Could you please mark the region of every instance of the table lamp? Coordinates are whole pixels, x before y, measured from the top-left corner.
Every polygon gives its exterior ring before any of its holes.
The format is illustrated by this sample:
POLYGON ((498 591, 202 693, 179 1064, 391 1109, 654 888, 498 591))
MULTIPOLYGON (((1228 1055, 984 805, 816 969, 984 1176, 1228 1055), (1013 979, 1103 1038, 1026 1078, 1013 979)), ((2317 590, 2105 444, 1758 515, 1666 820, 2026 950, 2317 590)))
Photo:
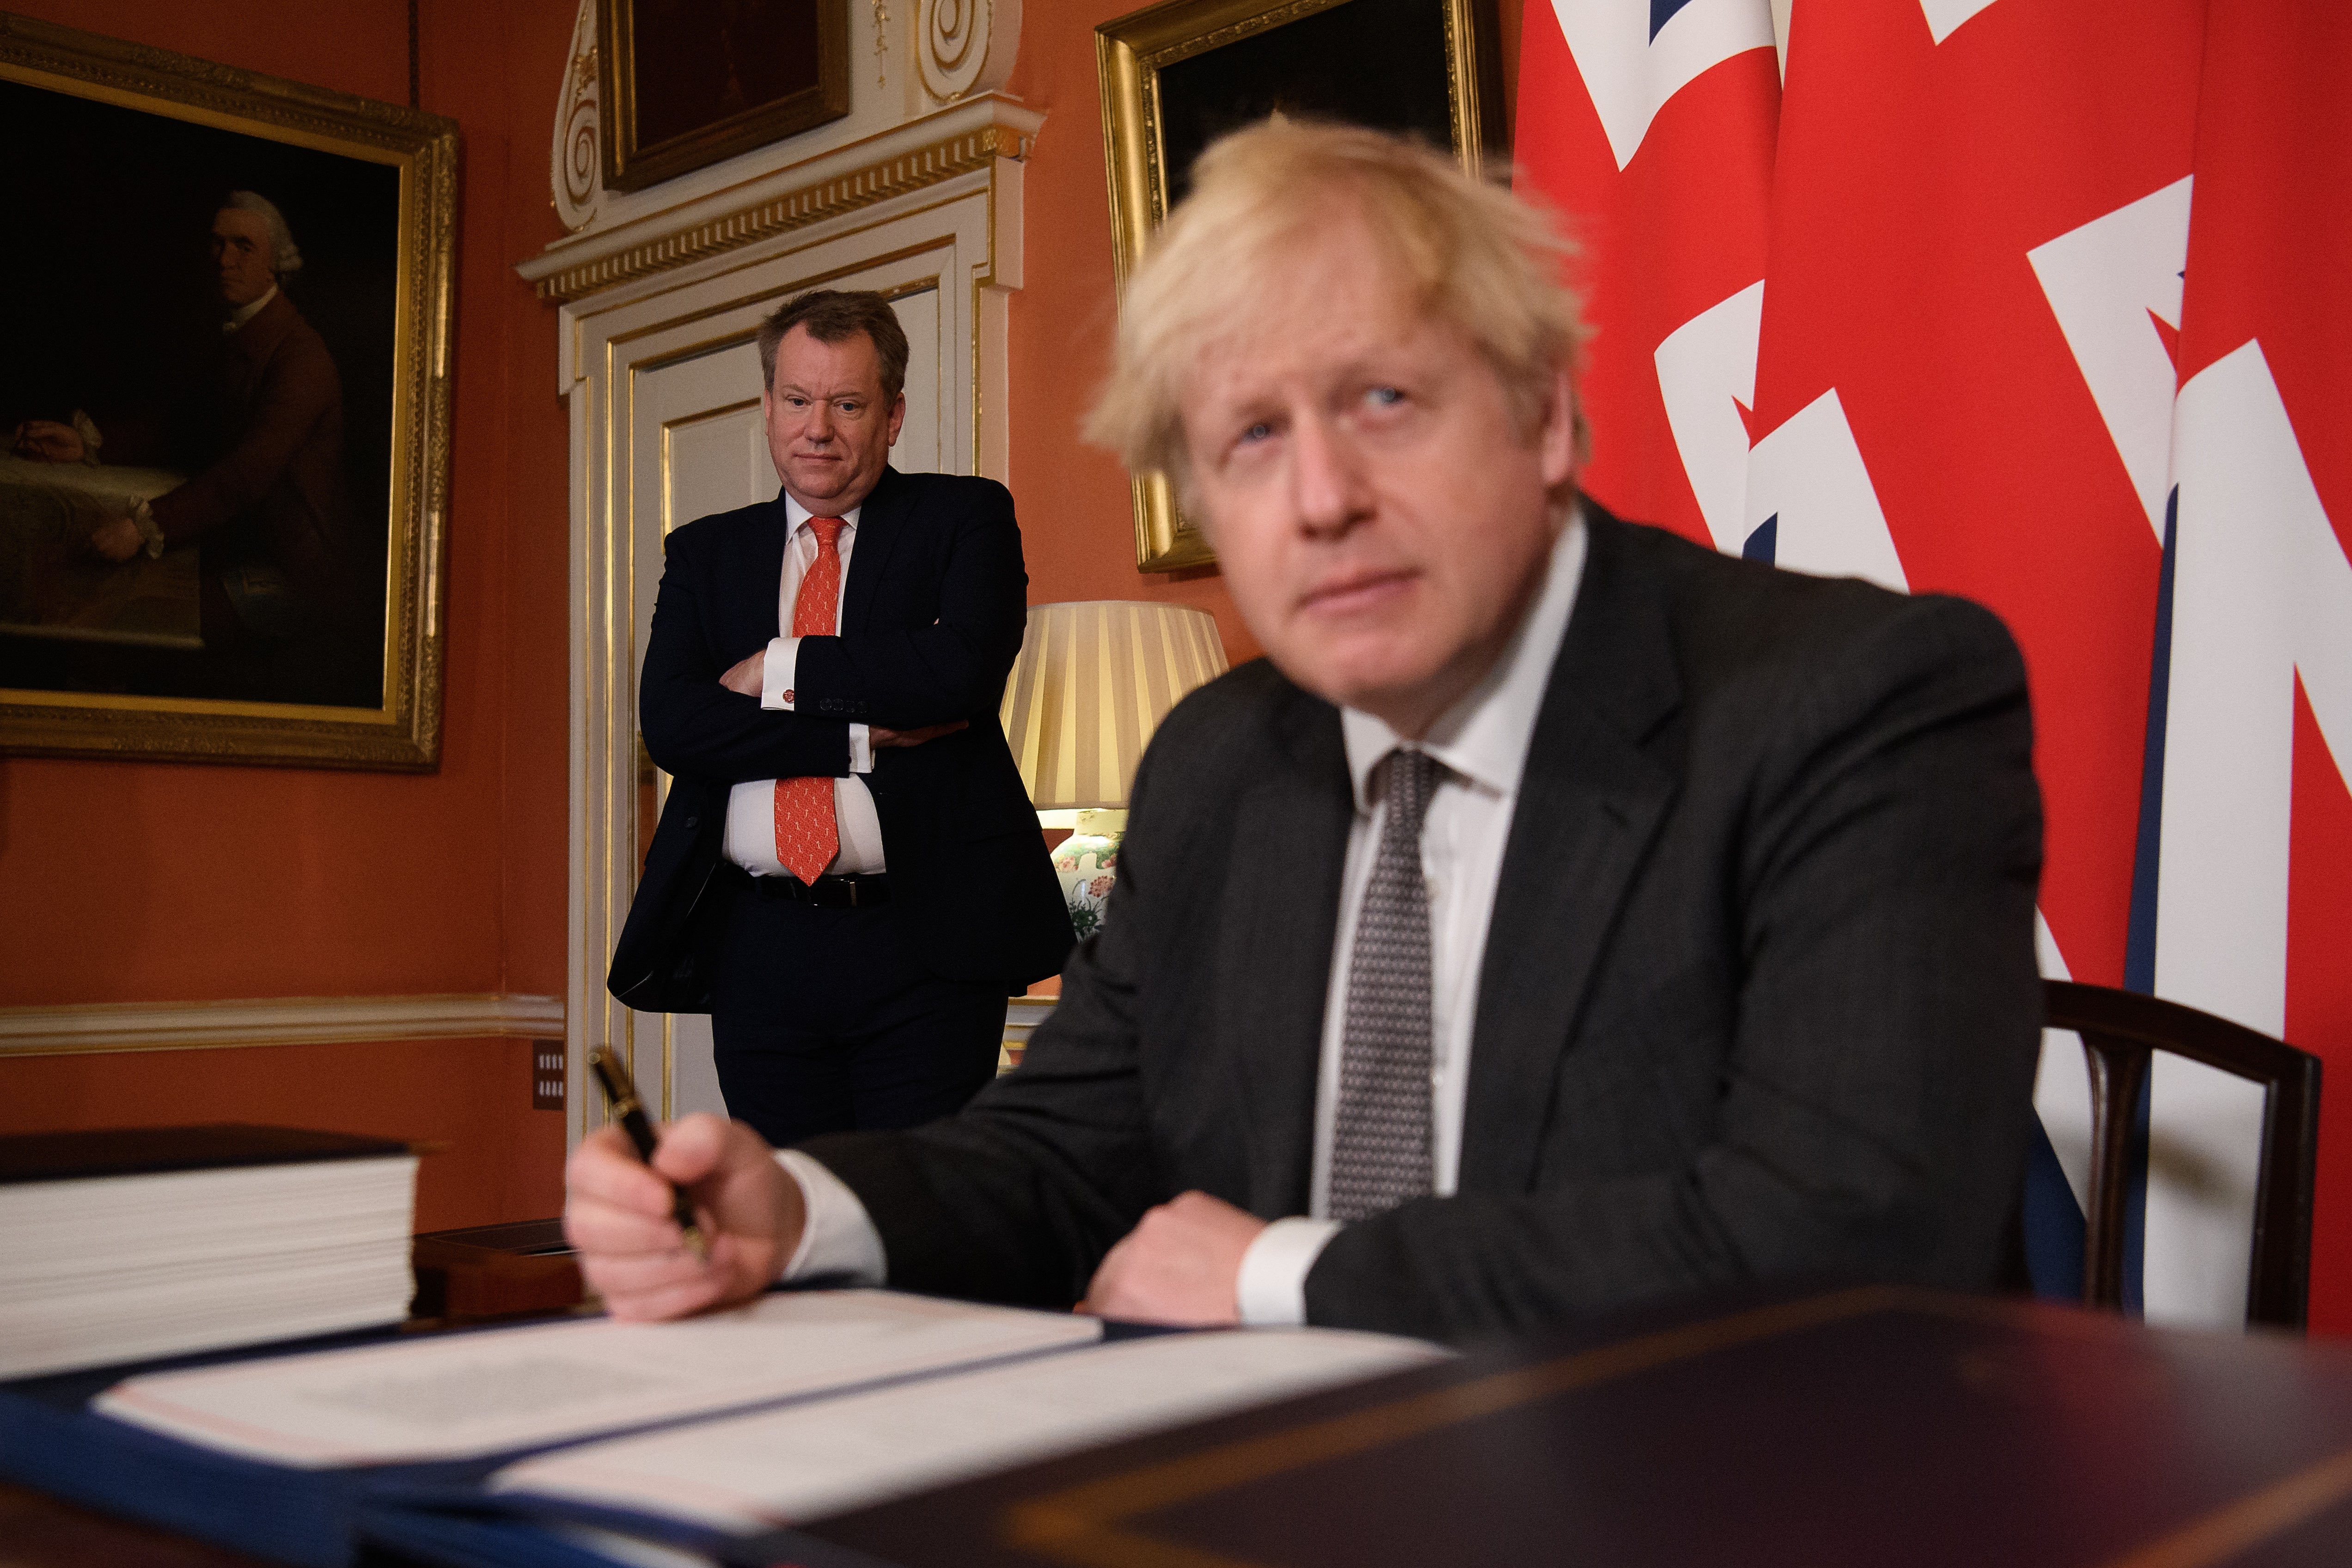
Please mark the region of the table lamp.
POLYGON ((1078 601, 1032 606, 1024 643, 1004 694, 1000 719, 1043 826, 1074 829, 1054 856, 1074 925, 1082 938, 1097 929, 1113 880, 1129 789, 1145 746, 1159 723, 1180 698, 1228 668, 1214 619, 1202 611, 1157 601, 1078 601))

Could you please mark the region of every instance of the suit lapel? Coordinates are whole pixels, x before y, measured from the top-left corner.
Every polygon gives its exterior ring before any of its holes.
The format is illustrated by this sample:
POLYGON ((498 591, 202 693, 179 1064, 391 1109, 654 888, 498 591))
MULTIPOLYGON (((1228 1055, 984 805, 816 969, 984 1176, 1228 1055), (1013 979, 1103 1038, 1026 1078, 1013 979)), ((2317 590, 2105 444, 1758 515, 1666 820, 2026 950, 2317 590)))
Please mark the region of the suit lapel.
POLYGON ((1230 840, 1230 880, 1218 982, 1218 1034, 1242 1085, 1240 1103, 1247 1134, 1250 1197, 1260 1213, 1304 1214, 1307 1204, 1321 1032, 1352 804, 1337 710, 1299 693, 1270 720, 1280 739, 1277 766, 1243 797, 1230 840))
POLYGON ((1549 1087, 1591 981, 1594 967, 1643 854, 1676 789, 1674 770, 1643 744, 1680 703, 1669 628, 1654 587, 1626 570, 1624 527, 1586 503, 1589 544, 1583 580, 1538 718, 1512 822, 1482 966, 1459 1183, 1462 1191, 1521 1191, 1530 1183, 1544 1125, 1552 1114, 1549 1087))
POLYGON ((784 551, 791 533, 787 509, 780 489, 777 498, 733 516, 741 520, 725 535, 720 564, 724 572, 717 601, 742 620, 724 622, 722 633, 730 661, 781 634, 790 612, 780 603, 784 551))
POLYGON ((856 538, 850 559, 839 626, 843 632, 865 627, 891 554, 906 531, 904 525, 911 502, 910 489, 896 470, 886 467, 875 488, 861 505, 856 538))

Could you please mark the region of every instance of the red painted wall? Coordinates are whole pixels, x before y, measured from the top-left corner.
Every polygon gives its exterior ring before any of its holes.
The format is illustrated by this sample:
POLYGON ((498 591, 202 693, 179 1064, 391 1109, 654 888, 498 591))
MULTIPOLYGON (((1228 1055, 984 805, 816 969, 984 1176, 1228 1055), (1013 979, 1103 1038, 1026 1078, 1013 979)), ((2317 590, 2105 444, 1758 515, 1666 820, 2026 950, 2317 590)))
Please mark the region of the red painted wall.
MULTIPOLYGON (((554 391, 555 319, 509 266, 559 234, 547 197, 547 141, 574 9, 572 0, 521 0, 495 7, 425 0, 420 16, 422 107, 459 121, 462 144, 443 765, 420 776, 0 758, 0 1006, 272 997, 562 991, 565 940, 566 427, 554 391)), ((421 1177, 419 1223, 436 1227, 548 1215, 559 1206, 563 1117, 530 1109, 524 1041, 433 1042, 0 1059, 0 1131, 239 1117, 395 1134, 446 1144, 421 1177)), ((210 8, 159 0, 11 0, 15 7, 50 21, 395 103, 408 99, 408 26, 404 0, 257 0, 210 8)))
POLYGON ((1010 314, 1011 485, 1019 507, 1034 603, 1097 599, 1173 601, 1215 615, 1229 660, 1237 664, 1258 653, 1213 567, 1176 573, 1139 574, 1135 567, 1131 493, 1128 476, 1115 458, 1081 443, 1077 430, 1106 366, 1116 319, 1113 259, 1093 29, 1098 24, 1139 8, 1141 0, 1032 0, 1024 7, 1021 50, 1006 90, 1047 115, 1024 176, 1025 287, 1012 297, 1010 314))
POLYGON ((388 1046, 347 1044, 17 1058, 0 1065, 0 1132, 234 1121, 311 1127, 412 1140, 426 1150, 419 1170, 415 1226, 420 1231, 551 1216, 560 1211, 564 1117, 556 1112, 530 1112, 530 1042, 520 1040, 444 1040, 388 1046))

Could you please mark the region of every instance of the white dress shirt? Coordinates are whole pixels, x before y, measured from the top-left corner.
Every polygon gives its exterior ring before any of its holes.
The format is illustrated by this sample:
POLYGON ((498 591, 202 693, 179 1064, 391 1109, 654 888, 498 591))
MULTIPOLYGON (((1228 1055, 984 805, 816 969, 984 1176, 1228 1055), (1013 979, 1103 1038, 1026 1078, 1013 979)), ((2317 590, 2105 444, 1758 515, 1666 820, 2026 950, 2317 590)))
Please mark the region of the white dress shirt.
POLYGON ((225 336, 234 334, 261 311, 280 291, 274 282, 262 295, 242 306, 235 308, 220 329, 225 336))
MULTIPOLYGON (((1457 1184, 1477 991, 1490 919, 1525 760, 1580 579, 1587 543, 1581 517, 1572 512, 1553 549, 1538 599, 1496 666, 1417 743, 1446 767, 1424 822, 1421 852, 1431 896, 1433 1181, 1436 1193, 1450 1196, 1457 1184)), ((1340 719, 1356 807, 1344 863, 1342 902, 1328 981, 1315 1119, 1309 1216, 1277 1219, 1262 1231, 1244 1256, 1237 1282, 1237 1306, 1244 1324, 1286 1325, 1305 1322, 1305 1277, 1339 1224, 1327 1218, 1349 972, 1360 905, 1373 868, 1385 810, 1383 760, 1401 742, 1385 722, 1343 707, 1340 719)), ((854 1193, 819 1162, 796 1151, 781 1151, 777 1158, 802 1186, 808 1215, 800 1245, 782 1273, 785 1281, 835 1274, 869 1286, 887 1283, 887 1263, 877 1232, 854 1193)))
MULTIPOLYGON (((1540 594, 1496 666, 1413 746, 1445 766, 1427 810, 1420 849, 1429 894, 1432 977, 1432 1152, 1434 1191, 1444 1197, 1456 1189, 1479 979, 1493 906, 1526 758, 1581 574, 1587 535, 1573 513, 1553 549, 1540 594)), ((1244 1260, 1236 1291, 1243 1322, 1255 1325, 1305 1322, 1304 1279, 1339 1224, 1327 1217, 1355 925, 1375 863, 1386 811, 1384 759, 1404 743, 1386 723, 1369 714, 1343 707, 1340 721, 1356 808, 1343 868, 1342 895, 1324 1012, 1308 1216, 1278 1219, 1259 1235, 1244 1260)))
MULTIPOLYGON (((870 792, 862 777, 873 768, 868 726, 853 722, 849 727, 851 775, 834 779, 839 852, 824 870, 830 874, 881 873, 887 869, 879 824, 870 792)), ((774 779, 738 783, 730 791, 723 850, 728 858, 755 876, 789 875, 777 857, 774 837, 774 779)), ((779 627, 790 629, 800 584, 819 553, 816 534, 807 524, 812 514, 786 493, 783 497, 789 528, 779 588, 779 627)), ((768 710, 793 711, 799 637, 782 635, 772 640, 766 651, 761 706, 768 710)), ((836 546, 841 564, 841 590, 845 594, 861 507, 845 512, 836 546)))

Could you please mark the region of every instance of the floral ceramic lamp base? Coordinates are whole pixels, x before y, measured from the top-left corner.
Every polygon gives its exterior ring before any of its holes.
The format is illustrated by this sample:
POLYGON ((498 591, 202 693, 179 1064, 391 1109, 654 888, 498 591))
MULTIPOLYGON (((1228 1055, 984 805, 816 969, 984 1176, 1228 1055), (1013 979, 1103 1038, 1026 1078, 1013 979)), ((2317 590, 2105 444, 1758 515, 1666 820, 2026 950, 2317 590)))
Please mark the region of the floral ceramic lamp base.
POLYGON ((1100 929, 1114 879, 1127 813, 1120 810, 1080 810, 1074 832, 1055 852, 1053 861, 1077 936, 1082 940, 1100 929))

